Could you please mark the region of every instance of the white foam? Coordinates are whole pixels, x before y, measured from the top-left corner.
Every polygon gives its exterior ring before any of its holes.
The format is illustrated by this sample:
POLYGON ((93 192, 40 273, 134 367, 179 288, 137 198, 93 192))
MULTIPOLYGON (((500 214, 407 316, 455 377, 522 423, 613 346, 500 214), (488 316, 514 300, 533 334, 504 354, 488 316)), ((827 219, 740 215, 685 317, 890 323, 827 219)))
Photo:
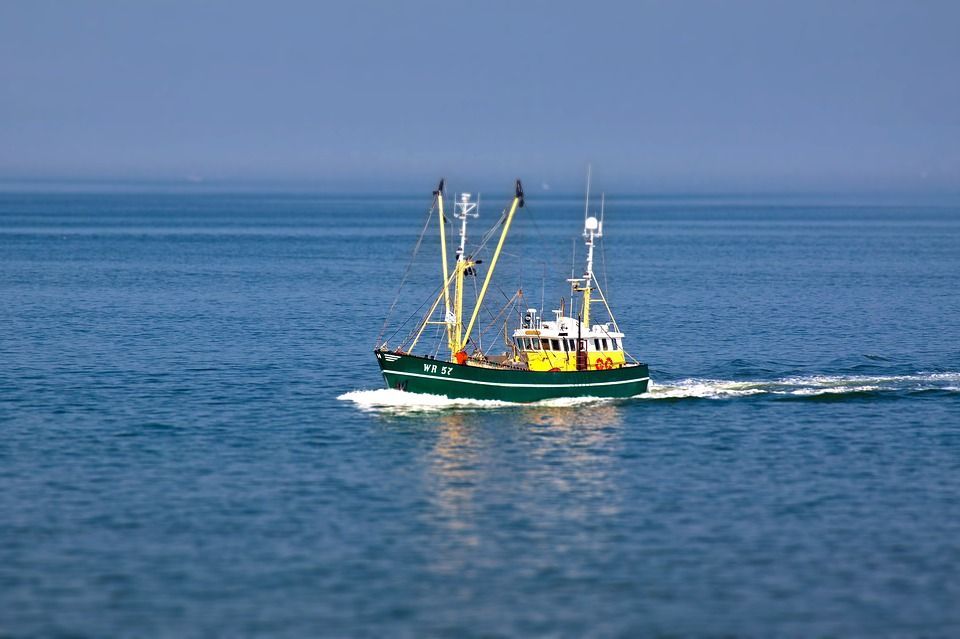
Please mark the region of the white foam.
POLYGON ((571 397, 542 400, 534 403, 531 405, 551 407, 571 407, 609 403, 618 400, 615 398, 606 398, 585 396, 583 397, 571 397))
POLYGON ((765 392, 750 382, 740 382, 710 379, 687 379, 668 384, 659 384, 651 381, 647 393, 635 397, 645 399, 709 398, 715 399, 753 395, 765 392))
POLYGON ((762 394, 808 396, 879 391, 918 390, 934 389, 955 391, 957 386, 943 384, 960 380, 960 372, 920 373, 908 375, 827 375, 793 376, 770 380, 735 381, 704 378, 689 378, 666 384, 651 383, 648 392, 636 398, 651 400, 687 398, 725 399, 762 394))
MULTIPOLYGON (((646 400, 697 398, 719 400, 767 394, 778 395, 810 396, 879 391, 922 390, 943 390, 956 393, 960 388, 953 382, 960 382, 960 372, 920 373, 909 375, 825 375, 793 376, 770 380, 755 380, 741 381, 704 378, 688 378, 662 385, 651 380, 647 393, 632 398, 646 400)), ((574 407, 620 401, 610 398, 586 397, 556 398, 528 404, 494 400, 452 399, 445 396, 413 393, 382 388, 371 390, 356 390, 342 394, 336 399, 353 402, 360 410, 389 412, 398 414, 448 410, 452 409, 479 410, 521 406, 574 407)))
POLYGON ((936 380, 952 381, 956 381, 960 382, 960 372, 947 372, 945 373, 937 373, 925 374, 929 379, 936 380))
POLYGON ((510 402, 495 400, 453 399, 440 395, 424 394, 407 392, 394 389, 381 388, 373 390, 356 390, 345 393, 337 397, 338 400, 352 401, 360 408, 366 410, 373 410, 386 409, 396 412, 417 412, 442 410, 452 408, 494 408, 517 405, 510 402))
POLYGON ((362 410, 383 411, 398 413, 407 413, 446 410, 447 409, 488 409, 520 406, 573 407, 617 401, 613 398, 585 397, 570 397, 549 399, 531 403, 519 403, 496 400, 454 399, 439 395, 413 393, 383 388, 383 389, 351 391, 337 396, 337 400, 352 401, 362 410))
POLYGON ((774 391, 775 394, 788 394, 800 396, 811 396, 850 393, 867 392, 879 390, 893 390, 891 389, 884 389, 879 386, 873 386, 869 385, 861 386, 853 386, 843 385, 841 386, 819 388, 800 388, 786 393, 774 391))

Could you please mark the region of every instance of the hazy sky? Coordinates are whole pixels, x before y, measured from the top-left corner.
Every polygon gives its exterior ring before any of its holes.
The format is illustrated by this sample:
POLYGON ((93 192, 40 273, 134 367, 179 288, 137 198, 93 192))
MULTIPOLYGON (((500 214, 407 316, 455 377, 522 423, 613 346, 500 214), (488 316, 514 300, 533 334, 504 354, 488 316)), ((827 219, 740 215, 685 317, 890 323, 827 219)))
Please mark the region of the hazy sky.
POLYGON ((411 188, 446 174, 458 181, 508 182, 515 175, 562 190, 579 189, 587 161, 612 189, 649 190, 960 188, 960 1, 614 2, 125 2, 54 2, 6 0, 0 3, 0 178, 76 178, 247 180, 301 180, 330 190, 357 184, 411 188))

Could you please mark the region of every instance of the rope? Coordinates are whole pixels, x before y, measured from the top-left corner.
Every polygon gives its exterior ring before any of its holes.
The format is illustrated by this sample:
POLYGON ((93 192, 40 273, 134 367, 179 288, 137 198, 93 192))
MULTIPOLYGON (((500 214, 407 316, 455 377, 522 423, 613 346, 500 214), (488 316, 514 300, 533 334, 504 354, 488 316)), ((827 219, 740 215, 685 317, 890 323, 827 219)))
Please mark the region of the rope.
MULTIPOLYGON (((600 288, 597 282, 597 290, 614 326, 616 332, 621 333, 621 332, 614 316, 608 304, 602 289, 600 288)), ((623 344, 623 339, 621 336, 620 341, 621 347, 626 357, 629 357, 635 365, 641 363, 631 354, 627 351, 623 344)), ((605 328, 601 328, 602 332, 609 338, 613 339, 609 332, 605 328)))
POLYGON ((498 228, 505 222, 507 215, 507 211, 505 208, 501 213, 501 215, 497 222, 486 232, 474 253, 476 257, 482 251, 486 244, 493 236, 498 228))
MULTIPOLYGON (((399 299, 403 287, 406 281, 427 230, 429 223, 437 204, 437 197, 434 197, 433 203, 428 213, 422 230, 406 268, 395 296, 389 308, 377 338, 376 343, 377 349, 383 345, 382 339, 389 321, 391 315, 399 299)), ((399 328, 394 334, 399 331, 399 328)))
MULTIPOLYGON (((498 324, 500 319, 504 314, 507 311, 512 307, 519 293, 519 291, 511 297, 507 298, 507 302, 487 326, 485 329, 478 334, 478 340, 493 326, 498 324)), ((501 290, 501 292, 506 299, 506 294, 501 290)))
MULTIPOLYGON (((475 274, 472 278, 475 293, 474 300, 475 300, 474 304, 476 304, 476 299, 478 294, 477 283, 477 278, 475 274)), ((477 339, 478 347, 482 353, 482 344, 481 335, 478 335, 477 339)))
MULTIPOLYGON (((428 302, 440 293, 442 287, 438 286, 434 290, 431 296, 423 301, 397 328, 387 339, 387 341, 392 340, 413 317, 417 316, 428 302)), ((401 346, 410 340, 414 333, 419 330, 419 324, 401 341, 401 346)))
POLYGON ((620 333, 618 324, 610 308, 603 291, 600 287, 598 282, 595 282, 596 288, 612 322, 616 331, 620 333))
POLYGON ((601 237, 600 243, 602 268, 604 281, 604 289, 608 289, 608 283, 606 266, 605 257, 605 243, 601 237))

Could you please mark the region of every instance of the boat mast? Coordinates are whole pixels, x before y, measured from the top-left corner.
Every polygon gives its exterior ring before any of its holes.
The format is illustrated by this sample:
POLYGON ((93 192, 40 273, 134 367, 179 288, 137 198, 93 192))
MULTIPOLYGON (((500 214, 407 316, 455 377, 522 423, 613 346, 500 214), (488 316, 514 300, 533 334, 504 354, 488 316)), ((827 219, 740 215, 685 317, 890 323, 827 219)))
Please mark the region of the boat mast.
POLYGON ((434 194, 438 201, 439 213, 439 227, 440 233, 443 286, 442 293, 445 309, 445 316, 446 329, 449 343, 453 337, 451 335, 452 327, 450 322, 451 318, 451 311, 448 285, 450 281, 447 256, 445 224, 444 205, 444 188, 445 180, 441 178, 440 182, 437 189, 434 194))
POLYGON ((583 278, 583 284, 581 288, 583 295, 583 321, 589 329, 592 285, 594 276, 593 269, 593 256, 596 237, 600 237, 599 232, 599 224, 596 217, 590 216, 586 218, 583 235, 586 239, 587 255, 586 269, 583 278))
POLYGON ((446 320, 448 327, 448 344, 450 352, 451 361, 456 361, 456 354, 462 350, 463 306, 464 273, 476 263, 466 258, 465 251, 467 224, 468 217, 479 217, 478 204, 470 201, 471 193, 461 193, 459 199, 456 203, 454 217, 461 220, 459 247, 456 252, 455 274, 454 308, 452 314, 448 309, 446 320))
POLYGON ((591 183, 592 169, 592 165, 588 163, 588 171, 586 185, 585 201, 584 216, 585 221, 589 214, 589 202, 591 183))
POLYGON ((594 276, 593 267, 593 256, 596 238, 602 238, 602 223, 594 216, 589 215, 589 196, 591 176, 591 168, 588 164, 587 191, 585 202, 585 214, 583 235, 587 249, 586 269, 582 278, 571 278, 572 290, 583 294, 582 315, 582 322, 590 331, 590 310, 594 276))
POLYGON ((515 196, 506 219, 496 248, 479 294, 472 314, 460 344, 462 350, 468 341, 471 331, 475 323, 486 292, 500 255, 504 243, 517 209, 524 206, 524 199, 522 185, 518 178, 515 184, 515 196))

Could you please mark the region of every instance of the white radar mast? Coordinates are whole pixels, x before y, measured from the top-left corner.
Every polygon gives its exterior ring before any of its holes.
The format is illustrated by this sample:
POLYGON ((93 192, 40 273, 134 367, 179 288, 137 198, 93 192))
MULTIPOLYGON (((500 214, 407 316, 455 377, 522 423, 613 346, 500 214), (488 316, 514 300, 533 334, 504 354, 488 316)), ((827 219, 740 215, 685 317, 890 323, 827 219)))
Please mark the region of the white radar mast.
POLYGON ((589 215, 589 201, 592 167, 588 164, 587 185, 584 213, 584 226, 583 235, 587 249, 586 269, 582 277, 567 279, 571 283, 572 291, 583 293, 583 316, 582 321, 589 329, 591 294, 594 284, 593 258, 596 238, 603 238, 603 208, 605 203, 603 194, 601 201, 601 215, 599 220, 595 215, 589 215))
POLYGON ((456 261, 460 262, 464 260, 467 222, 468 217, 479 218, 479 194, 477 202, 470 202, 471 193, 460 193, 455 208, 454 217, 461 220, 460 241, 456 254, 456 261))

